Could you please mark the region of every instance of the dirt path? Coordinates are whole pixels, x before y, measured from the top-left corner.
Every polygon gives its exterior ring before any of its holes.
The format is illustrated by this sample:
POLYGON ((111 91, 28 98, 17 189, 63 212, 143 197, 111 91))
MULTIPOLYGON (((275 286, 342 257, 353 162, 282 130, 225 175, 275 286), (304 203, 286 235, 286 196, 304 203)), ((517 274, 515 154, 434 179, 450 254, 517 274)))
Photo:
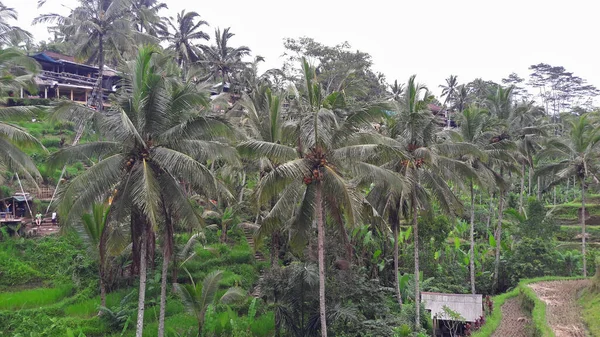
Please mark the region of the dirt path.
POLYGON ((502 316, 502 320, 499 326, 491 337, 520 337, 527 336, 526 327, 529 321, 526 314, 521 309, 520 302, 516 296, 505 301, 501 308, 502 316))
POLYGON ((539 298, 546 303, 547 315, 548 322, 557 337, 586 337, 586 331, 581 316, 580 308, 577 303, 577 299, 578 293, 581 289, 589 284, 589 280, 573 280, 569 281, 555 281, 534 283, 529 285, 535 292, 539 298))

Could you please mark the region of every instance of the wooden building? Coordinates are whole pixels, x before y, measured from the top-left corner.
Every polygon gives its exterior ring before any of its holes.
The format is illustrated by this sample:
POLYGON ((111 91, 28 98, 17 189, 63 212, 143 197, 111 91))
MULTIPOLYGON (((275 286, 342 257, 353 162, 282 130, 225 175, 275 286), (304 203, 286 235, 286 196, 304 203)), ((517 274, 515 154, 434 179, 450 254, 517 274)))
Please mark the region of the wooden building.
MULTIPOLYGON (((38 98, 53 99, 60 98, 67 99, 85 104, 95 95, 94 88, 99 81, 98 77, 99 71, 98 67, 77 62, 74 57, 64 55, 48 51, 44 51, 30 56, 40 64, 42 69, 35 79, 38 86, 38 96, 31 96, 21 91, 21 98, 38 98)), ((113 92, 119 79, 115 71, 105 66, 103 73, 102 88, 102 92, 105 103, 109 94, 113 92)))

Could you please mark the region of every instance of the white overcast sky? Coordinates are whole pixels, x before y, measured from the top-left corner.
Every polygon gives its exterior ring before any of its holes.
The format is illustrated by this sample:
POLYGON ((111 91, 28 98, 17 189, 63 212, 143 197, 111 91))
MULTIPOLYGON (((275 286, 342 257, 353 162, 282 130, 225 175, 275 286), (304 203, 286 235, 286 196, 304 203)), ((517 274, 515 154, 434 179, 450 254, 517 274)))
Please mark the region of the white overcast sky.
MULTIPOLYGON (((231 41, 232 45, 248 45, 254 54, 266 57, 265 68, 282 65, 283 38, 307 36, 329 45, 347 41, 356 49, 370 53, 373 57, 374 69, 384 73, 389 83, 396 79, 404 83, 411 74, 417 74, 417 79, 439 93, 438 86, 451 74, 458 75, 459 83, 466 83, 477 77, 498 82, 512 72, 527 78, 529 65, 542 62, 563 67, 600 88, 600 68, 598 16, 600 5, 597 0, 572 0, 568 1, 546 0, 437 0, 397 1, 313 0, 291 1, 259 0, 198 1, 164 0, 170 8, 163 15, 172 16, 183 9, 197 12, 212 26, 204 29, 212 36, 214 27, 230 27, 235 36, 231 41)), ((37 9, 37 0, 4 0, 5 5, 16 9, 20 16, 18 25, 32 32, 38 41, 49 38, 44 25, 31 26, 32 19, 40 14, 51 12, 68 13, 67 7, 76 7, 77 0, 50 0, 41 8, 37 9)))

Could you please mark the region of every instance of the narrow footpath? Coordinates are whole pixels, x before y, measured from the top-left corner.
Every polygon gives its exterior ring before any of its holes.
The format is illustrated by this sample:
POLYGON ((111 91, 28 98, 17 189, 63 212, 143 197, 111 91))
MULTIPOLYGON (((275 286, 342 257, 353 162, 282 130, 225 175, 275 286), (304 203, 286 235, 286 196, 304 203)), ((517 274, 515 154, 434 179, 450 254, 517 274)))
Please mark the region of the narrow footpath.
POLYGON ((500 324, 492 336, 493 337, 523 337, 527 336, 526 327, 530 320, 525 312, 522 311, 518 297, 512 297, 514 298, 507 299, 501 308, 502 315, 502 319, 500 324))

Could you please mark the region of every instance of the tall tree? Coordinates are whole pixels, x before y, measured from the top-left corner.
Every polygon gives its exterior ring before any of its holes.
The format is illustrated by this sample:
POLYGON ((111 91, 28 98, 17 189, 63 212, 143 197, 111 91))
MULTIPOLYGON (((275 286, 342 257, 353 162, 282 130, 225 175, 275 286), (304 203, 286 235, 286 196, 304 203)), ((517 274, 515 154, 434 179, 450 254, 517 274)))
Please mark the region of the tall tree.
POLYGON ((397 112, 394 116, 389 139, 378 146, 387 150, 381 152, 387 160, 381 167, 400 177, 402 183, 390 184, 380 179, 373 190, 377 195, 372 196, 370 200, 380 200, 391 193, 398 195, 397 200, 403 200, 407 207, 413 229, 415 305, 416 313, 415 324, 418 328, 421 324, 420 317, 420 300, 419 233, 418 220, 420 211, 431 211, 433 201, 439 204, 440 208, 446 212, 451 213, 461 212, 462 204, 450 188, 448 182, 452 181, 460 185, 461 178, 468 177, 474 177, 470 168, 462 162, 454 158, 470 150, 472 146, 465 144, 442 142, 438 143, 439 120, 428 110, 427 105, 431 97, 426 87, 416 82, 415 76, 411 76, 407 84, 402 99, 394 107, 397 112))
POLYGON ((96 203, 91 206, 91 213, 84 213, 81 218, 83 227, 90 244, 98 255, 99 266, 98 267, 99 272, 100 292, 101 306, 106 307, 106 263, 107 243, 109 235, 108 216, 110 209, 110 204, 96 203))
POLYGON ((476 293, 475 274, 475 203, 474 185, 484 188, 495 185, 497 177, 492 168, 494 165, 512 160, 511 152, 512 148, 512 143, 508 140, 497 142, 490 141, 495 134, 494 124, 489 113, 474 104, 458 115, 458 123, 461 128, 457 131, 450 131, 451 137, 454 141, 462 142, 473 145, 469 152, 462 155, 461 159, 465 161, 472 169, 476 175, 468 180, 468 188, 470 195, 470 265, 470 278, 472 295, 476 293))
MULTIPOLYGON (((169 216, 194 226, 199 226, 199 220, 178 181, 186 181, 194 190, 208 195, 216 193, 217 184, 210 170, 205 165, 206 161, 222 158, 236 160, 236 151, 220 140, 231 132, 228 126, 204 114, 209 100, 206 93, 197 91, 194 85, 177 83, 175 74, 166 77, 161 70, 169 60, 159 57, 156 47, 145 47, 140 50, 137 59, 124 66, 122 87, 105 115, 71 103, 65 103, 57 108, 56 115, 65 119, 84 114, 94 114, 99 121, 105 140, 83 144, 62 149, 51 156, 51 162, 55 165, 70 163, 87 158, 101 158, 98 162, 72 181, 61 193, 60 211, 64 215, 65 223, 69 223, 99 197, 116 191, 110 215, 122 220, 129 213, 132 223, 132 239, 140 242, 139 264, 140 268, 140 281, 136 335, 142 336, 144 311, 146 278, 146 249, 150 232, 161 224, 167 210, 169 216)), ((164 263, 169 264, 170 254, 164 256, 164 263)), ((162 285, 166 287, 166 272, 162 277, 162 285)))
POLYGON ((544 149, 538 154, 539 158, 556 161, 537 169, 536 175, 541 176, 547 176, 551 181, 550 186, 564 181, 574 176, 577 180, 581 188, 581 207, 579 216, 581 223, 581 244, 583 272, 584 277, 587 277, 586 238, 586 191, 587 185, 586 180, 592 177, 596 180, 600 167, 600 128, 592 123, 588 115, 583 115, 571 123, 571 130, 568 139, 553 139, 549 140, 544 149))
POLYGON ((370 121, 381 117, 381 110, 373 107, 351 112, 347 118, 339 120, 331 109, 343 103, 342 95, 338 92, 323 96, 323 90, 317 82, 314 68, 303 59, 304 84, 303 95, 298 97, 301 101, 297 107, 300 118, 297 124, 298 132, 297 148, 281 144, 255 140, 246 141, 237 147, 241 151, 259 157, 266 157, 272 161, 281 163, 261 179, 257 187, 258 200, 262 203, 269 202, 275 195, 280 195, 267 218, 288 219, 290 214, 294 214, 288 229, 292 234, 291 245, 297 248, 310 240, 310 223, 317 222, 319 279, 320 327, 322 336, 327 337, 327 328, 325 294, 325 212, 329 215, 334 223, 342 228, 341 234, 345 244, 349 244, 344 224, 354 224, 359 214, 360 202, 357 192, 346 180, 344 173, 368 174, 372 178, 384 172, 376 166, 360 161, 378 147, 374 144, 364 144, 365 134, 361 129, 369 125, 370 121))
POLYGON ((230 28, 225 28, 222 32, 218 27, 215 31, 215 45, 209 46, 200 46, 200 47, 204 53, 202 62, 210 71, 214 78, 221 78, 221 91, 223 92, 228 81, 231 85, 232 79, 232 74, 243 69, 244 64, 242 57, 250 55, 250 48, 245 46, 233 47, 229 46, 229 40, 236 34, 230 33, 230 28))
POLYGON ((445 109, 445 117, 447 121, 447 126, 450 127, 450 118, 448 104, 455 99, 458 92, 457 89, 458 85, 457 76, 451 75, 445 80, 447 84, 443 85, 439 85, 442 90, 441 97, 445 97, 443 105, 443 109, 445 109))
POLYGON ((182 69, 186 70, 192 62, 197 62, 200 58, 201 50, 194 44, 201 40, 209 40, 210 36, 200 29, 209 23, 200 19, 200 15, 195 12, 187 12, 183 11, 178 13, 176 19, 170 18, 167 22, 172 31, 167 31, 165 37, 169 44, 169 49, 176 52, 178 64, 182 69))
POLYGON ((168 8, 166 3, 159 2, 158 0, 132 0, 132 7, 133 23, 137 31, 141 33, 145 33, 151 36, 157 37, 165 34, 168 28, 167 26, 166 19, 159 15, 160 11, 168 8))
POLYGON ((14 26, 10 24, 9 20, 18 20, 18 14, 16 10, 12 8, 8 7, 2 2, 0 2, 0 46, 11 45, 15 45, 32 39, 32 35, 28 32, 18 27, 14 26))
MULTIPOLYGON (((41 176, 34 162, 27 154, 22 151, 22 148, 35 147, 45 150, 41 143, 24 129, 8 122, 0 122, 0 164, 8 170, 12 172, 16 172, 23 175, 32 182, 39 180, 41 176)), ((11 48, 0 49, 0 99, 5 101, 25 88, 34 93, 37 89, 34 79, 34 75, 39 71, 39 65, 35 61, 18 50, 11 48)), ((31 114, 30 109, 26 108, 8 107, 0 108, 0 119, 8 118, 25 114, 31 114)))

